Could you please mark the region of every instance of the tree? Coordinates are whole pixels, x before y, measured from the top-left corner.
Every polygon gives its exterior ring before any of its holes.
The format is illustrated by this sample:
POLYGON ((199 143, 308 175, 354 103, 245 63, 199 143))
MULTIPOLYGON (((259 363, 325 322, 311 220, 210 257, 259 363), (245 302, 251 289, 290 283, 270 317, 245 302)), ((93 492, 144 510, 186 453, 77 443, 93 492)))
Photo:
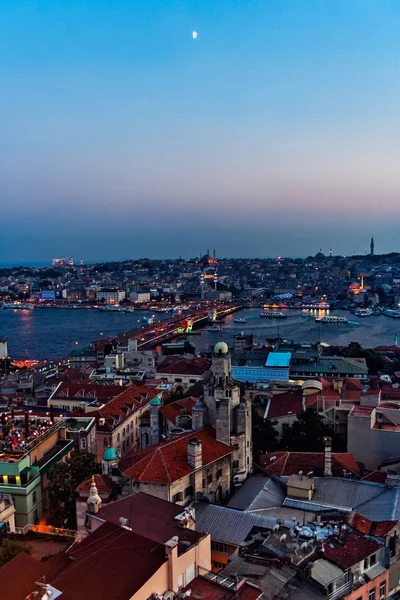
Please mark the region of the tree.
POLYGON ((257 457, 259 454, 275 450, 277 446, 278 431, 274 428, 278 421, 265 420, 255 411, 253 411, 252 420, 252 430, 253 452, 254 457, 257 457))
POLYGON ((95 456, 90 453, 79 453, 75 450, 65 462, 57 463, 49 472, 48 477, 50 482, 49 489, 49 503, 51 522, 54 525, 60 527, 67 527, 72 529, 76 527, 75 503, 76 493, 76 488, 83 479, 97 470, 97 465, 95 456))
POLYGON ((284 424, 281 438, 279 446, 282 450, 302 452, 322 452, 324 449, 323 437, 330 437, 335 439, 334 431, 330 426, 325 423, 324 417, 319 414, 315 409, 307 409, 297 415, 297 419, 292 425, 284 424))
POLYGON ((0 568, 6 563, 23 551, 30 554, 31 548, 25 544, 20 542, 4 538, 0 545, 0 568))

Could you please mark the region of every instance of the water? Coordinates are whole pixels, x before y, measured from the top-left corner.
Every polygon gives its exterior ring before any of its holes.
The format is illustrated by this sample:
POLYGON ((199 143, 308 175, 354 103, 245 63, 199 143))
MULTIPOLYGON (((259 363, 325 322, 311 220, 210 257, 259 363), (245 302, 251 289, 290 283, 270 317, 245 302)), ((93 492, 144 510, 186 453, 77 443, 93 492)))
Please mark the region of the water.
MULTIPOLYGON (((0 310, 0 337, 6 335, 8 339, 8 354, 15 359, 40 359, 65 357, 73 349, 83 347, 95 339, 110 337, 142 326, 142 318, 152 316, 151 312, 138 311, 133 313, 106 313, 98 310, 72 309, 68 310, 58 309, 36 309, 27 311, 0 310)), ((162 313, 155 313, 155 321, 163 319, 170 315, 162 313)))
MULTIPOLYGON (((74 310, 37 309, 30 311, 0 310, 0 337, 4 335, 8 337, 9 354, 12 358, 31 359, 57 358, 66 356, 72 349, 85 346, 93 340, 118 334, 140 327, 142 318, 151 316, 152 313, 138 311, 134 313, 106 313, 95 310, 74 310)), ((317 325, 313 317, 303 318, 301 311, 287 311, 288 319, 272 320, 259 318, 260 309, 246 309, 226 318, 221 333, 213 333, 203 329, 201 335, 190 336, 190 340, 199 351, 215 344, 221 338, 231 345, 234 335, 241 332, 258 334, 260 343, 264 342, 266 337, 285 337, 296 342, 314 342, 318 340, 331 344, 343 346, 355 341, 368 348, 380 345, 393 345, 395 335, 400 335, 400 320, 394 319, 384 316, 358 318, 346 311, 336 311, 332 314, 345 316, 350 320, 359 320, 360 326, 342 325, 317 325), (247 323, 235 323, 234 319, 241 315, 247 318, 247 323)), ((155 320, 167 319, 170 314, 156 313, 155 320)))
MULTIPOLYGON (((222 330, 222 339, 230 345, 235 335, 241 332, 258 334, 260 343, 264 343, 266 338, 283 337, 293 341, 309 343, 318 341, 325 342, 331 345, 347 346, 352 341, 360 343, 363 347, 368 348, 380 345, 393 345, 395 334, 400 335, 400 320, 384 316, 358 317, 347 311, 336 310, 330 314, 341 316, 346 316, 348 320, 357 321, 360 325, 319 324, 314 321, 315 316, 322 316, 327 313, 316 313, 312 316, 304 318, 301 310, 287 310, 288 319, 259 319, 260 309, 246 309, 226 318, 222 330), (234 319, 240 317, 247 317, 246 323, 235 323, 234 319)), ((205 349, 219 341, 221 333, 204 331, 201 336, 193 336, 191 340, 198 350, 205 349)))

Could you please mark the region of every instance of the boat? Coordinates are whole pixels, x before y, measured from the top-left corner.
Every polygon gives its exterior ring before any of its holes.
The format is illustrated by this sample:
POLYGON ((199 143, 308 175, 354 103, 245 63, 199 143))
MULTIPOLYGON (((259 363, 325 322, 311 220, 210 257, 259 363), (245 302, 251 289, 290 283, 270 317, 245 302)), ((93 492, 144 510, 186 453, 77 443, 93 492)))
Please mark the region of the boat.
POLYGON ((180 342, 170 343, 162 343, 162 350, 163 354, 182 354, 184 353, 195 354, 195 346, 187 340, 184 340, 180 342))
POLYGON ((349 322, 348 321, 347 317, 343 316, 333 316, 328 315, 324 316, 315 318, 315 322, 325 324, 346 324, 349 322))
POLYGON ((348 325, 354 326, 358 326, 361 324, 357 321, 349 320, 348 323, 348 325))
POLYGON ((287 318, 287 314, 283 313, 284 312, 270 311, 266 311, 259 314, 260 318, 280 319, 287 318))
POLYGON ((107 305, 100 309, 103 312, 108 312, 121 313, 126 312, 126 308, 120 306, 112 305, 107 305))
POLYGON ((383 314, 392 318, 400 318, 400 310, 390 309, 384 309, 383 312, 383 314))
POLYGON ((33 310, 34 306, 30 304, 20 303, 16 302, 13 302, 9 303, 4 303, 2 306, 3 309, 18 310, 33 310))
POLYGON ((370 308, 362 308, 357 310, 356 310, 354 314, 357 316, 362 317, 367 317, 373 315, 374 311, 370 308))
POLYGON ((221 327, 215 326, 211 327, 207 327, 206 330, 206 331, 214 333, 220 332, 221 331, 221 327))
POLYGON ((246 323, 246 318, 242 317, 244 318, 235 318, 234 321, 236 323, 246 323))

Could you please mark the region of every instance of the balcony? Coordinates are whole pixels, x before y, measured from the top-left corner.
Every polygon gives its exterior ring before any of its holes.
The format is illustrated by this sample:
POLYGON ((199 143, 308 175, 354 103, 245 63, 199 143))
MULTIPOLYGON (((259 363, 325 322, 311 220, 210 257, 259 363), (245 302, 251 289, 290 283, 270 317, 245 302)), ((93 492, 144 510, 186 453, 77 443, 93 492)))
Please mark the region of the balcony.
POLYGON ((352 585, 351 581, 345 583, 339 587, 337 587, 331 592, 327 595, 328 600, 336 600, 342 598, 346 595, 350 593, 352 590, 352 585))

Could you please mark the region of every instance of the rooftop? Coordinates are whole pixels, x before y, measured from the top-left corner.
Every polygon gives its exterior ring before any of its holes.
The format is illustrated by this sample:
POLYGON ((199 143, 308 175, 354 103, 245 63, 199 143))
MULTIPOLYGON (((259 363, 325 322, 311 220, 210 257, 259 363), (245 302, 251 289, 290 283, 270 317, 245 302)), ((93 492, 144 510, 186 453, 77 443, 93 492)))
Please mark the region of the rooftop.
POLYGON ((169 484, 193 472, 193 468, 187 461, 187 442, 194 437, 202 442, 202 462, 203 466, 210 464, 236 451, 236 446, 230 446, 216 440, 214 430, 210 425, 200 430, 183 435, 176 439, 157 444, 141 450, 128 453, 122 460, 121 469, 125 476, 137 481, 150 483, 169 484))
POLYGON ((265 367, 273 367, 288 368, 290 364, 291 358, 291 352, 270 352, 267 359, 265 367))
MULTIPOLYGON (((301 470, 306 473, 313 470, 314 476, 323 475, 324 467, 324 453, 302 452, 285 452, 279 451, 265 454, 260 457, 260 465, 265 472, 269 475, 284 476, 289 476, 297 473, 301 470)), ((356 476, 360 476, 360 469, 352 454, 348 453, 332 453, 332 472, 334 476, 342 477, 344 471, 354 474, 356 476)))
POLYGON ((378 551, 381 547, 378 543, 356 533, 351 532, 334 540, 331 537, 328 542, 324 544, 322 549, 324 557, 341 568, 345 570, 357 564, 362 560, 378 551))
MULTIPOLYGON (((123 517, 127 519, 127 527, 131 528, 135 533, 142 535, 156 542, 163 544, 174 536, 178 535, 180 542, 190 542, 190 544, 196 544, 201 537, 201 534, 188 528, 181 528, 179 521, 174 518, 182 512, 182 507, 173 503, 142 492, 138 492, 106 505, 102 506, 96 516, 101 519, 108 522, 120 525, 120 518, 123 517)), ((207 531, 207 530, 196 525, 198 531, 207 531)))
POLYGON ((190 359, 180 356, 171 355, 162 362, 157 369, 157 374, 168 374, 200 376, 204 375, 211 367, 212 362, 211 359, 206 358, 194 357, 190 359))

